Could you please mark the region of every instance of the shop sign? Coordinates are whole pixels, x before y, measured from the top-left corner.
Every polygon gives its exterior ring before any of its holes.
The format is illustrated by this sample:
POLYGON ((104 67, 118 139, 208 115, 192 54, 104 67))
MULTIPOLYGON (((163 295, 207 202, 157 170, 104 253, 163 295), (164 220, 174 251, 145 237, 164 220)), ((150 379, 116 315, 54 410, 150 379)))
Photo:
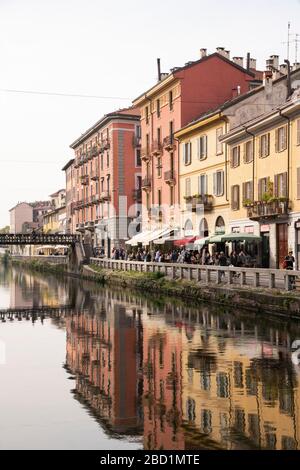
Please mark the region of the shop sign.
POLYGON ((254 226, 245 226, 245 230, 244 228, 245 233, 254 233, 254 226))
POLYGON ((260 232, 265 233, 265 232, 269 232, 270 230, 270 226, 268 225, 261 225, 260 230, 260 232))

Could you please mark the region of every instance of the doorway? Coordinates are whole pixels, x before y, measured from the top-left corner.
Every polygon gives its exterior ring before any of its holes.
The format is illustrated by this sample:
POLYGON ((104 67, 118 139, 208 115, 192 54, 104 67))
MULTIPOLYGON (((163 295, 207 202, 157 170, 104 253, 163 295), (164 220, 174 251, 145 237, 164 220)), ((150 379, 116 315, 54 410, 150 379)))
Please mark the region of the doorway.
POLYGON ((262 267, 265 268, 269 268, 270 266, 270 233, 268 232, 262 232, 261 235, 262 239, 262 243, 261 247, 262 251, 262 267))
POLYGON ((277 247, 277 268, 282 268, 283 262, 288 253, 288 224, 286 223, 281 223, 283 224, 278 224, 276 225, 277 247))

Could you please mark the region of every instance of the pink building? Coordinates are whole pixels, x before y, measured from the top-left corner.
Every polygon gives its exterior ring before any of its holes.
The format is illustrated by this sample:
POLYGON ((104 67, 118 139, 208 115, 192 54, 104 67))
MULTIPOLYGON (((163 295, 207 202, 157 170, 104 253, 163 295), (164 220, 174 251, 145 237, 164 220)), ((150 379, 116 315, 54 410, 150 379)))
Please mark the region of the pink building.
POLYGON ((63 169, 66 173, 66 196, 68 228, 70 232, 80 231, 86 237, 90 237, 94 246, 99 248, 103 247, 107 255, 110 255, 113 247, 124 246, 125 241, 128 237, 128 224, 135 220, 141 210, 141 178, 140 133, 140 117, 138 108, 128 108, 107 114, 70 145, 75 154, 74 160, 69 161, 63 169))
POLYGON ((140 109, 141 115, 142 145, 141 156, 142 160, 143 220, 143 230, 157 228, 161 221, 160 206, 165 205, 170 207, 169 217, 166 222, 169 226, 174 227, 178 226, 178 218, 173 208, 179 202, 179 158, 178 145, 173 136, 175 132, 205 112, 238 95, 246 92, 260 83, 261 74, 255 70, 255 60, 248 58, 247 69, 243 68, 243 58, 235 58, 230 61, 229 52, 219 47, 216 53, 207 56, 205 48, 201 50, 201 59, 193 62, 189 62, 182 67, 174 67, 169 74, 161 74, 160 69, 160 64, 158 60, 158 83, 134 100, 134 105, 140 109))

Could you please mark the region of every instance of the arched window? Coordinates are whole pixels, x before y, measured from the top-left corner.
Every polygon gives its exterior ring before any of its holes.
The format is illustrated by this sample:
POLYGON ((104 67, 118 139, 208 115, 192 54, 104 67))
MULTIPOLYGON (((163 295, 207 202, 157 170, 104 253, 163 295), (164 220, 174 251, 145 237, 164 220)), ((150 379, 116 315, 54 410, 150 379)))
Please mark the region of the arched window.
POLYGON ((199 225, 199 235, 201 238, 206 237, 209 235, 208 225, 207 222, 206 218, 202 218, 199 225))
POLYGON ((187 220, 186 220, 184 228, 184 235, 187 236, 192 236, 193 234, 193 225, 191 220, 189 219, 187 220))
POLYGON ((215 233, 220 234, 226 233, 225 232, 225 223, 223 217, 219 216, 216 221, 215 228, 215 233))

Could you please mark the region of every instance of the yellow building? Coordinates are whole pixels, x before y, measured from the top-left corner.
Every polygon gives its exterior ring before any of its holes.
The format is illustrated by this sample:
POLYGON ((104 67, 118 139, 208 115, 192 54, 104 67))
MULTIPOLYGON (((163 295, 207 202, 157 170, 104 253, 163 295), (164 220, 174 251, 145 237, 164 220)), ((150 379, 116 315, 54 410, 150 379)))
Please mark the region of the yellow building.
POLYGON ((43 224, 43 229, 44 233, 65 233, 66 215, 66 208, 64 205, 63 207, 59 207, 47 213, 43 216, 44 223, 43 224))
POLYGON ((300 115, 300 94, 296 91, 290 100, 277 109, 233 129, 220 139, 227 146, 228 162, 228 188, 230 203, 229 232, 246 232, 262 236, 261 250, 258 254, 263 267, 277 268, 282 266, 283 261, 289 250, 293 250, 296 255, 296 265, 300 268, 300 115))
POLYGON ((219 109, 211 113, 202 116, 177 132, 174 137, 179 140, 180 150, 179 165, 180 205, 182 216, 182 225, 184 236, 196 236, 201 238, 224 233, 229 221, 229 201, 226 180, 226 146, 218 140, 227 131, 227 120, 219 109))

